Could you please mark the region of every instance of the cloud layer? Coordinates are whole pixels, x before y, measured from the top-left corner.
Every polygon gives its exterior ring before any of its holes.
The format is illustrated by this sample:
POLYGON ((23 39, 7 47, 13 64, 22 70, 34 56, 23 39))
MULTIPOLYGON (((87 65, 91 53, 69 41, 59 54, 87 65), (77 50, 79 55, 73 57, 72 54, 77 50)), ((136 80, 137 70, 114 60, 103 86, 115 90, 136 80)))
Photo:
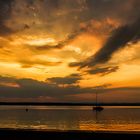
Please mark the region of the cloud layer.
POLYGON ((130 101, 132 97, 137 101, 139 97, 138 93, 140 84, 136 81, 140 81, 140 59, 139 55, 140 23, 140 0, 58 0, 0 0, 0 76, 0 89, 0 100, 17 98, 26 100, 30 99, 35 100, 40 99, 50 101, 58 100, 61 101, 88 101, 94 99, 94 92, 104 93, 102 97, 103 99, 108 93, 108 100, 118 95, 118 100, 123 98, 129 96, 130 101), (127 93, 124 97, 123 93, 127 93), (135 97, 132 96, 133 92, 135 97), (107 87, 103 85, 109 85, 107 87))
POLYGON ((8 20, 10 18, 12 10, 12 3, 15 1, 13 0, 14 1, 10 0, 6 0, 2 1, 2 0, 0 2, 0 36, 4 36, 12 33, 13 32, 10 28, 6 26, 6 20, 8 20))
MULTIPOLYGON (((40 101, 40 100, 44 102, 57 101, 64 102, 69 101, 73 102, 77 101, 88 102, 94 102, 95 98, 94 94, 96 93, 101 94, 101 92, 103 97, 109 94, 110 97, 111 95, 111 98, 108 97, 107 101, 111 102, 113 101, 112 98, 112 92, 114 92, 119 95, 115 95, 114 93, 115 98, 117 96, 122 96, 123 99, 127 99, 127 94, 123 94, 126 93, 127 93, 131 95, 129 96, 131 97, 135 94, 138 96, 135 98, 139 99, 140 97, 137 93, 139 93, 140 89, 140 88, 136 87, 131 87, 111 88, 107 88, 109 87, 105 85, 91 88, 83 88, 79 86, 70 85, 66 87, 62 87, 58 86, 58 84, 44 82, 36 81, 38 80, 26 79, 19 79, 7 77, 2 77, 1 75, 0 80, 0 101, 8 101, 6 100, 12 101, 16 101, 13 99, 16 99, 20 101, 28 101, 28 99, 32 99, 30 101, 36 102, 40 101), (86 97, 86 94, 89 95, 89 98, 86 97), (132 94, 130 94, 131 92, 135 92, 132 94)), ((118 100, 114 101, 116 102, 120 102, 124 100, 120 99, 118 100)), ((133 101, 133 97, 132 100, 127 101, 125 102, 129 102, 133 101)), ((67 84, 67 81, 64 83, 67 84)), ((75 83, 75 81, 72 82, 75 83)), ((102 102, 104 102, 103 99, 102 102)))

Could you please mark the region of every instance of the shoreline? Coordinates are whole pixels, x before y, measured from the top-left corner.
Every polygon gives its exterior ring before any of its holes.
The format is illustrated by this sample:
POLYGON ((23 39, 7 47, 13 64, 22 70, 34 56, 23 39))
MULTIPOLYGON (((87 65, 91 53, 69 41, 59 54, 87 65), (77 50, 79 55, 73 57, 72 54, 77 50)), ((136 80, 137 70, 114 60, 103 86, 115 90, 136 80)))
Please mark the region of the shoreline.
POLYGON ((80 130, 51 130, 33 129, 20 129, 4 128, 0 128, 0 137, 1 139, 12 140, 23 140, 31 138, 35 140, 48 139, 46 138, 54 139, 59 140, 57 139, 66 140, 79 140, 96 139, 94 140, 99 139, 115 140, 122 139, 132 139, 139 140, 140 138, 140 132, 136 131, 100 131, 80 130))
POLYGON ((32 132, 42 132, 46 133, 50 132, 54 133, 52 132, 64 133, 68 133, 66 132, 70 133, 68 132, 72 133, 70 132, 75 133, 83 133, 81 132, 86 133, 112 133, 127 134, 140 134, 140 129, 139 131, 131 130, 133 131, 129 130, 116 131, 118 130, 114 131, 116 130, 68 130, 54 129, 36 129, 30 128, 32 129, 22 128, 0 128, 0 131, 15 131, 19 132, 17 131, 21 132, 19 131, 32 132))

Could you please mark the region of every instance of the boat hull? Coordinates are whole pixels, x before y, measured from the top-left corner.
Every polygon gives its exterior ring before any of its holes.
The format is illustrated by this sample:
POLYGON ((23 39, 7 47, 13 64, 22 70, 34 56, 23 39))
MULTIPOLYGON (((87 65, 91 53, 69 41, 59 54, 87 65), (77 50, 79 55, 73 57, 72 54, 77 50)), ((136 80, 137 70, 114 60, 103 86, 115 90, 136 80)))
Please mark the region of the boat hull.
POLYGON ((95 106, 94 108, 93 106, 93 111, 102 111, 104 108, 100 106, 95 106))

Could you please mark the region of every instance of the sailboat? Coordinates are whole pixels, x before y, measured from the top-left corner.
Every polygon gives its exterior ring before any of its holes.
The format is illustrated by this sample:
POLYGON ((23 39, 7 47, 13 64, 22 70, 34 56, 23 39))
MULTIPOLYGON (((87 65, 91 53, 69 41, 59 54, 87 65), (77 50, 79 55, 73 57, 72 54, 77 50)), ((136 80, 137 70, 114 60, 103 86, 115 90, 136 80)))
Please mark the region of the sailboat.
POLYGON ((96 91, 96 106, 93 107, 93 111, 102 111, 104 108, 102 106, 98 105, 98 95, 96 91))

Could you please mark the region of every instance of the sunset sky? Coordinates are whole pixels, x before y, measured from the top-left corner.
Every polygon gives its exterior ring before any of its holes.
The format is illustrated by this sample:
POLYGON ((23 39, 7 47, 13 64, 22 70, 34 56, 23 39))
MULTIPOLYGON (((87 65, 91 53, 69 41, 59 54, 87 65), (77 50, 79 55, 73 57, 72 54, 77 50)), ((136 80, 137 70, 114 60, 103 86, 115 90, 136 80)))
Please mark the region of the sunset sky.
POLYGON ((95 102, 95 93, 98 93, 100 102, 140 102, 140 0, 0 0, 0 101, 13 101, 54 102, 95 102))

